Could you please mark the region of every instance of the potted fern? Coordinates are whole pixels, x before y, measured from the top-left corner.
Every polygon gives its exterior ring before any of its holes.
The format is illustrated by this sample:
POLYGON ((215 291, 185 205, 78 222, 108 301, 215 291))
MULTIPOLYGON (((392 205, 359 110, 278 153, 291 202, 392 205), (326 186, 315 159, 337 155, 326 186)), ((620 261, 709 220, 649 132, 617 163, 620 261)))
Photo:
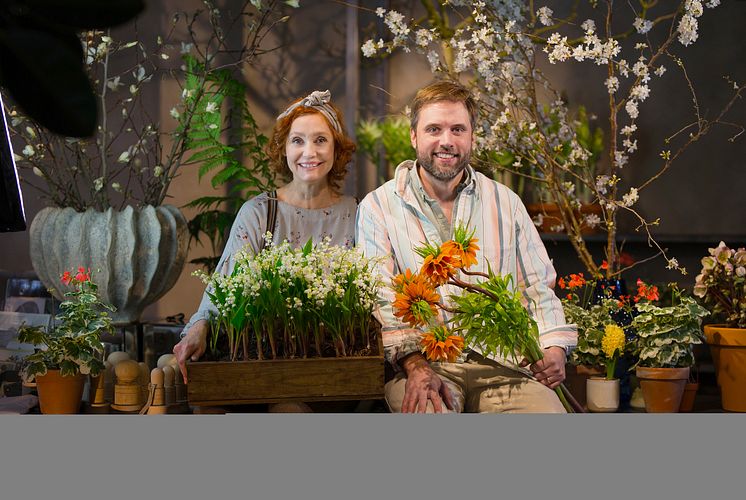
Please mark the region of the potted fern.
POLYGON ((702 318, 710 314, 691 297, 683 295, 676 287, 671 286, 672 305, 663 307, 648 303, 641 303, 636 306, 639 313, 633 320, 632 324, 637 336, 632 346, 639 361, 634 365, 643 395, 647 412, 678 412, 685 387, 689 378, 691 368, 695 362, 693 346, 702 343, 704 339, 701 329, 702 318))

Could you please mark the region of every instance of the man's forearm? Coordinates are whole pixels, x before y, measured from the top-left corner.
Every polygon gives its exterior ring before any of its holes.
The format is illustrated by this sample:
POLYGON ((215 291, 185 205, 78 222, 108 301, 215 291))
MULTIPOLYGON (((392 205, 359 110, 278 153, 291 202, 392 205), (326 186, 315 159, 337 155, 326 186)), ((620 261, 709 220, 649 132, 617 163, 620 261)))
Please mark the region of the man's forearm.
POLYGON ((399 364, 408 377, 412 371, 418 368, 425 367, 429 367, 429 363, 425 357, 419 352, 414 352, 405 356, 399 360, 399 364))

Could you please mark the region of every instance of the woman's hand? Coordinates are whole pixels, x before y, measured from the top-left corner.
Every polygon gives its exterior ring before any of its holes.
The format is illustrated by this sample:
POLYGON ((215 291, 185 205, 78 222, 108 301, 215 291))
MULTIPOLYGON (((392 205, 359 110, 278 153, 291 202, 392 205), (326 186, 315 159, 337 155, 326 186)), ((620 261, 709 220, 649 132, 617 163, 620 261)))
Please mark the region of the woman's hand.
POLYGON ((206 349, 206 341, 208 330, 208 322, 205 320, 199 320, 189 329, 186 335, 174 347, 172 352, 176 357, 177 362, 183 377, 184 383, 188 384, 186 365, 186 360, 196 361, 203 355, 206 349))

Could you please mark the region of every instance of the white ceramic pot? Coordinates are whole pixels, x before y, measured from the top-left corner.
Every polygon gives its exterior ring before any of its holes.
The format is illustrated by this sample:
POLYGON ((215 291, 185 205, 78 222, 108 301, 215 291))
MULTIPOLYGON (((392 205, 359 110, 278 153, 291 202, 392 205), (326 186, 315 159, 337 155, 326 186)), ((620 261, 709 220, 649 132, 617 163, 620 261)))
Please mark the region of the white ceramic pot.
POLYGON ((587 407, 590 412, 616 412, 619 406, 620 384, 619 379, 608 380, 603 377, 590 377, 586 382, 586 387, 587 407))

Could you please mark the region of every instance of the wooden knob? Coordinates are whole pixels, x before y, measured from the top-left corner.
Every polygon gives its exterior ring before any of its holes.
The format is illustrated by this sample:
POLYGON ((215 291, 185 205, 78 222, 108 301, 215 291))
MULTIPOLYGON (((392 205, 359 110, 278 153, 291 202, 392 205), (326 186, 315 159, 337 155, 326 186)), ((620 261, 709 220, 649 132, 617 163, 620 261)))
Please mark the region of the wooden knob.
POLYGON ((114 368, 117 380, 117 384, 128 385, 136 384, 140 373, 138 362, 130 359, 119 361, 114 368))
POLYGON ((166 365, 161 368, 163 372, 164 376, 164 387, 170 387, 174 385, 175 374, 172 365, 166 365))
POLYGON ((163 387, 164 385, 164 373, 161 368, 155 367, 157 368, 152 369, 150 373, 150 383, 153 385, 163 387))
POLYGON ((115 351, 110 353, 107 360, 112 366, 115 366, 122 361, 126 360, 130 360, 129 354, 123 351, 115 351))
POLYGON ((169 353, 161 355, 158 359, 156 366, 162 368, 165 366, 172 365, 176 364, 176 359, 175 354, 169 353))

